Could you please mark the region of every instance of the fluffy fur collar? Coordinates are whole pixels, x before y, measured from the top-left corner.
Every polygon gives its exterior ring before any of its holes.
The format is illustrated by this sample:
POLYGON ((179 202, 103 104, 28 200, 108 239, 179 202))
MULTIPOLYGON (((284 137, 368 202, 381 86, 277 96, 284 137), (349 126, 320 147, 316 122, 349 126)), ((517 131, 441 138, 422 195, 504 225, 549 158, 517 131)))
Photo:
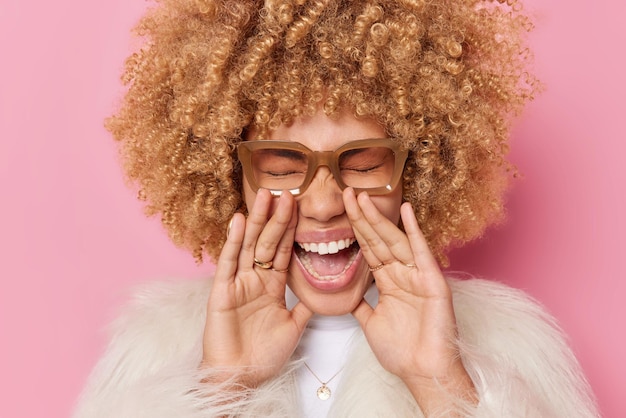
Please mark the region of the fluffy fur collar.
MULTIPOLYGON (((250 417, 295 417, 299 415, 294 370, 302 364, 295 358, 280 376, 258 388, 233 396, 219 386, 200 383, 211 371, 199 371, 206 300, 210 289, 210 282, 183 281, 174 283, 153 283, 141 288, 113 325, 113 336, 105 354, 94 371, 76 410, 75 418, 115 417, 188 418, 227 416, 250 417)), ((478 409, 452 398, 446 408, 435 416, 450 416, 454 411, 462 416, 486 418, 519 417, 582 418, 599 417, 591 393, 577 362, 555 322, 539 305, 522 292, 494 282, 476 279, 448 279, 454 294, 454 305, 458 323, 460 355, 478 391, 480 399, 478 409)), ((362 334, 356 339, 330 414, 335 417, 423 417, 422 413, 402 382, 380 366, 362 334)))

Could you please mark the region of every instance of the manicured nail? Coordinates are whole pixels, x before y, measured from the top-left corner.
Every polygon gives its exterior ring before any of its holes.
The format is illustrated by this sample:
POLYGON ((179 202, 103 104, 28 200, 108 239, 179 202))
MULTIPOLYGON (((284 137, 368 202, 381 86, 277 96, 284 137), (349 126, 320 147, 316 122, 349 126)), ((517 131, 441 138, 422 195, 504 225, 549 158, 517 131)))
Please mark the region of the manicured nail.
POLYGON ((234 215, 232 216, 227 226, 227 232, 226 230, 227 238, 228 238, 234 218, 234 215))

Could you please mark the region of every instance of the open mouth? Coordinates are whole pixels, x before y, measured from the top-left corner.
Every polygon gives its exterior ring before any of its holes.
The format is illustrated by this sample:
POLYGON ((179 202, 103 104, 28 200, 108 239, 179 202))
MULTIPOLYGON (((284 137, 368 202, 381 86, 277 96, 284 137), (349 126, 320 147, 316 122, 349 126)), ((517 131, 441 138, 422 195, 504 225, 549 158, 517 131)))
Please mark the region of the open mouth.
POLYGON ((318 243, 303 243, 297 242, 294 246, 294 250, 301 264, 307 272, 317 280, 326 281, 331 281, 337 279, 349 269, 358 255, 360 248, 354 237, 341 240, 318 243))

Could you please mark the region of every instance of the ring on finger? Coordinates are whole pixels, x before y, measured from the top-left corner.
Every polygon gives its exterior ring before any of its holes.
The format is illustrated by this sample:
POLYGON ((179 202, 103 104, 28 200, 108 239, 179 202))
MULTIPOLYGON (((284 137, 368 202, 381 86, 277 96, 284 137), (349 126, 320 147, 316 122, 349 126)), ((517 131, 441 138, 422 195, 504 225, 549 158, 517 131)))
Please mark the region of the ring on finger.
POLYGON ((272 267, 271 270, 275 272, 282 273, 286 273, 290 270, 288 268, 284 269, 276 269, 272 267))
POLYGON ((268 269, 272 268, 273 262, 272 260, 265 262, 259 260, 255 257, 253 261, 255 266, 256 266, 263 269, 268 269))
POLYGON ((385 266, 385 264, 381 262, 382 263, 376 264, 378 265, 372 266, 368 265, 369 270, 370 272, 374 272, 379 270, 385 266))
POLYGON ((417 265, 412 263, 407 263, 401 262, 403 265, 409 268, 417 268, 417 265))

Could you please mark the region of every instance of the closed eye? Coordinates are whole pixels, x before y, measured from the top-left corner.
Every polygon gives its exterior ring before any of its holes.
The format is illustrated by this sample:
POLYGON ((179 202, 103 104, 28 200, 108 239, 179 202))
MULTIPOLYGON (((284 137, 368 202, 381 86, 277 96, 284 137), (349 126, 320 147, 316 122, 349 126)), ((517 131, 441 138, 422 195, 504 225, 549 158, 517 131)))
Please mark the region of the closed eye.
POLYGON ((276 177, 294 175, 298 174, 303 174, 303 172, 301 171, 297 171, 293 170, 289 171, 274 171, 268 170, 262 172, 267 175, 276 177))
POLYGON ((374 171, 377 169, 381 168, 384 164, 385 163, 382 163, 371 166, 359 167, 341 167, 342 172, 344 170, 357 172, 358 173, 366 173, 374 171))

